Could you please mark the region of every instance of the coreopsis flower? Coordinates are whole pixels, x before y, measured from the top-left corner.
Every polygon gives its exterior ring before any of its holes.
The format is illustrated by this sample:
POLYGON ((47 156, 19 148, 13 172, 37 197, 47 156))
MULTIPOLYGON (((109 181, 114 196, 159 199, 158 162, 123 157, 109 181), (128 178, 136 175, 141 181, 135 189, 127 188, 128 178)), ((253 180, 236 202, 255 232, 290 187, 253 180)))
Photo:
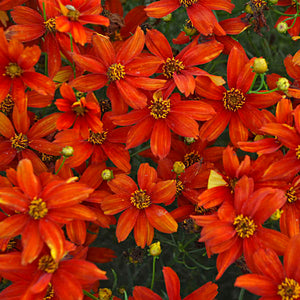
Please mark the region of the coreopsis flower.
POLYGON ((55 85, 53 81, 44 75, 36 72, 35 71, 34 67, 40 58, 41 52, 40 48, 36 45, 24 48, 23 44, 18 41, 13 39, 8 42, 4 34, 3 28, 0 28, 0 101, 3 101, 10 91, 13 99, 20 110, 24 111, 27 105, 27 101, 25 95, 25 89, 28 87, 43 95, 53 95, 55 90, 55 85))
POLYGON ((87 29, 82 25, 89 24, 93 24, 102 25, 107 27, 109 24, 109 19, 99 14, 103 11, 100 0, 91 0, 93 1, 85 0, 74 1, 70 0, 57 0, 62 15, 56 17, 56 30, 63 32, 69 32, 77 43, 84 45, 88 41, 87 36, 87 29))
MULTIPOLYGON (((180 292, 180 283, 179 279, 177 275, 173 269, 169 267, 163 267, 163 274, 167 292, 169 300, 181 300, 179 299, 188 300, 197 300, 201 299, 210 300, 216 299, 215 298, 218 293, 218 286, 214 283, 208 282, 187 296, 181 299, 180 292)), ((161 300, 164 299, 148 288, 141 286, 135 286, 133 293, 133 300, 161 300)))
POLYGON ((157 69, 161 63, 161 58, 155 57, 151 55, 140 55, 144 47, 145 37, 143 31, 138 26, 134 35, 127 40, 117 52, 115 50, 108 37, 100 35, 93 35, 93 46, 97 55, 93 58, 77 54, 72 55, 77 66, 92 73, 80 76, 74 79, 70 85, 81 91, 86 92, 96 90, 101 88, 108 82, 107 95, 111 101, 113 112, 118 114, 127 112, 129 106, 136 109, 145 107, 147 103, 147 98, 141 89, 150 90, 156 90, 162 88, 166 81, 161 79, 157 79, 149 78, 157 69))
POLYGON ((221 0, 210 2, 203 0, 161 0, 150 4, 144 9, 149 17, 161 18, 171 13, 176 10, 181 6, 185 7, 189 18, 194 26, 201 34, 205 35, 209 35, 213 33, 215 27, 220 31, 225 35, 226 34, 219 25, 217 20, 212 10, 224 10, 230 13, 235 6, 228 0, 221 0))
POLYGON ((266 94, 247 93, 250 88, 255 75, 251 68, 253 64, 254 58, 250 60, 246 57, 245 53, 234 47, 230 53, 227 66, 227 75, 228 89, 222 86, 218 86, 211 81, 207 76, 201 76, 197 77, 195 90, 197 94, 210 100, 209 103, 213 106, 217 113, 215 117, 203 124, 199 133, 201 139, 206 139, 210 141, 214 140, 220 136, 229 123, 229 133, 231 142, 235 145, 240 141, 248 141, 249 130, 253 132, 258 132, 264 121, 264 119, 259 109, 268 107, 274 104, 281 99, 281 95, 275 92, 266 94))
POLYGON ((68 85, 64 83, 60 88, 60 92, 63 98, 56 99, 55 104, 59 110, 65 112, 57 119, 56 125, 58 130, 66 129, 71 127, 76 130, 79 130, 83 137, 89 137, 89 130, 96 132, 102 131, 103 125, 100 119, 100 107, 98 101, 93 93, 89 93, 86 97, 82 96, 76 97, 75 93, 72 88, 68 85))
POLYGON ((152 153, 162 159, 168 155, 171 147, 171 130, 181 136, 197 138, 198 134, 198 124, 195 120, 200 120, 202 121, 211 119, 214 115, 214 111, 211 106, 201 101, 182 101, 179 94, 174 94, 169 97, 171 98, 165 98, 161 90, 153 93, 153 99, 148 102, 148 106, 142 109, 136 109, 124 115, 113 116, 112 119, 114 124, 123 126, 134 125, 129 129, 126 144, 127 149, 135 147, 150 139, 150 145, 152 153))
POLYGON ((25 299, 36 300, 51 299, 55 300, 66 299, 70 300, 75 299, 81 300, 84 298, 83 289, 88 287, 99 280, 107 280, 106 272, 101 270, 94 264, 81 258, 74 258, 70 255, 66 255, 58 261, 55 261, 51 255, 44 251, 33 263, 23 266, 21 253, 17 252, 0 255, 0 274, 5 274, 5 278, 12 281, 11 285, 0 293, 1 299, 25 299))
POLYGON ((243 275, 238 277, 235 282, 235 286, 244 288, 254 294, 261 296, 259 299, 285 300, 290 299, 300 299, 300 273, 298 261, 299 261, 300 239, 300 235, 298 234, 290 240, 284 253, 283 264, 282 263, 276 254, 272 249, 260 249, 254 253, 253 258, 256 266, 252 274, 243 275))
POLYGON ((0 206, 15 211, 15 214, 9 216, 4 220, 0 222, 0 238, 11 238, 21 234, 22 238, 22 264, 27 264, 32 262, 38 257, 42 250, 44 243, 49 247, 53 259, 57 262, 64 256, 65 250, 65 238, 61 226, 69 222, 74 219, 92 221, 96 219, 95 214, 90 209, 79 203, 88 198, 93 190, 86 185, 74 182, 74 178, 65 181, 53 179, 43 185, 42 177, 37 177, 34 173, 32 164, 29 159, 22 159, 18 165, 16 175, 16 187, 4 187, 0 188, 0 206))
POLYGON ((206 75, 223 85, 223 80, 218 76, 211 75, 195 66, 209 62, 218 56, 223 51, 223 45, 215 40, 198 45, 193 43, 184 48, 179 54, 174 57, 171 46, 165 36, 157 30, 152 30, 147 30, 146 39, 146 45, 149 51, 153 53, 157 57, 161 59, 161 63, 158 72, 163 74, 162 78, 166 79, 167 81, 164 87, 168 96, 171 94, 175 87, 176 87, 187 96, 194 93, 195 87, 195 75, 206 75))
POLYGON ((37 173, 46 172, 47 168, 43 161, 43 156, 47 155, 56 156, 60 156, 60 154, 62 147, 47 140, 44 138, 56 131, 55 123, 60 114, 56 113, 47 116, 30 126, 30 121, 26 110, 22 113, 14 106, 13 117, 12 115, 13 122, 5 115, 0 112, 0 133, 3 137, 0 141, 0 167, 4 169, 15 159, 18 161, 23 158, 29 158, 31 161, 37 173), (41 158, 36 154, 37 150, 40 154, 41 158))
POLYGON ((176 185, 175 180, 158 181, 156 170, 145 163, 140 165, 137 176, 138 186, 133 179, 126 175, 116 175, 114 179, 108 182, 108 185, 114 194, 103 198, 101 202, 101 206, 105 214, 114 215, 120 212, 124 211, 120 216, 117 223, 116 236, 119 242, 124 241, 134 228, 134 237, 137 245, 143 248, 147 245, 151 245, 154 235, 154 228, 162 232, 167 233, 177 232, 177 223, 164 207, 158 205, 161 203, 169 203, 176 193, 176 185))
POLYGON ((211 253, 218 253, 217 264, 218 274, 216 279, 219 279, 227 268, 243 254, 248 267, 252 269, 254 265, 253 258, 254 251, 260 248, 271 248, 280 255, 284 253, 289 239, 287 236, 273 229, 264 228, 262 225, 276 210, 282 207, 286 200, 283 190, 271 188, 261 188, 254 191, 254 179, 243 176, 237 183, 235 187, 234 200, 224 202, 217 211, 217 215, 207 216, 190 216, 195 220, 197 225, 203 226, 200 241, 205 243, 211 253))
POLYGON ((129 172, 131 168, 130 161, 130 156, 123 143, 125 143, 128 130, 127 128, 117 128, 110 119, 111 112, 108 112, 103 115, 102 121, 104 130, 96 132, 90 129, 88 137, 83 137, 77 130, 69 129, 64 130, 56 135, 54 143, 62 147, 67 146, 72 146, 74 150, 74 153, 72 157, 68 158, 68 165, 72 167, 77 167, 90 158, 93 164, 101 163, 109 158, 117 167, 125 172, 129 172))

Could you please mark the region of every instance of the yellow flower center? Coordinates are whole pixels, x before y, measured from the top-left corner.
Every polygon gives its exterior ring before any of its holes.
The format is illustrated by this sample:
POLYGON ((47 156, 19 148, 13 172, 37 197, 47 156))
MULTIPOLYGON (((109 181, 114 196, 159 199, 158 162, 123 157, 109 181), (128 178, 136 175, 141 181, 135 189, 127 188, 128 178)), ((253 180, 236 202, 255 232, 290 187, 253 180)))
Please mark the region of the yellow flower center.
POLYGON ((20 134, 15 134, 13 138, 12 136, 10 139, 11 143, 11 147, 14 148, 19 151, 23 150, 27 148, 28 148, 29 141, 27 137, 27 136, 22 133, 18 133, 20 134))
POLYGON ((233 225, 235 226, 235 229, 239 237, 244 238, 248 238, 253 235, 255 231, 257 226, 252 219, 243 216, 243 214, 239 215, 234 219, 233 225))
POLYGON ((244 95, 240 90, 233 88, 229 90, 228 90, 224 93, 223 100, 223 102, 225 109, 232 111, 234 111, 234 112, 241 108, 244 104, 246 99, 244 95))
POLYGON ((9 93, 5 98, 0 104, 0 109, 3 113, 8 114, 10 114, 12 112, 14 105, 14 103, 11 95, 9 93))
POLYGON ((53 258, 49 255, 43 255, 39 260, 38 265, 38 269, 39 269, 47 273, 54 273, 58 267, 58 263, 55 262, 53 258))
POLYGON ((99 300, 110 300, 112 297, 112 291, 110 289, 106 288, 100 288, 99 291, 99 300))
POLYGON ((192 151, 186 154, 185 155, 183 161, 186 167, 188 167, 192 165, 197 162, 201 161, 202 159, 198 152, 196 151, 192 151))
POLYGON ((37 220, 43 218, 47 214, 48 210, 46 206, 46 202, 45 202, 40 198, 34 197, 29 206, 29 210, 28 213, 33 219, 37 220))
POLYGON ((170 111, 171 104, 170 103, 170 99, 165 99, 165 100, 161 97, 156 97, 151 100, 151 104, 148 108, 150 109, 150 114, 156 119, 165 119, 170 111))
POLYGON ((197 0, 179 0, 180 4, 186 7, 191 6, 191 5, 196 3, 199 1, 197 0))
POLYGON ((251 4, 258 8, 262 8, 266 6, 267 4, 267 2, 263 0, 251 0, 251 4))
POLYGON ((185 68, 183 64, 180 60, 176 59, 174 57, 172 58, 167 58, 166 62, 165 63, 162 68, 163 70, 163 75, 169 79, 173 77, 173 75, 175 72, 178 73, 185 68))
POLYGON ((278 285, 278 290, 277 294, 281 296, 282 298, 282 300, 289 300, 298 299, 300 295, 300 287, 298 283, 298 282, 293 279, 285 278, 285 279, 282 283, 278 285))
POLYGON ((13 80, 13 78, 21 76, 23 71, 17 63, 8 62, 10 63, 6 66, 5 65, 5 70, 6 70, 4 74, 2 75, 6 76, 10 76, 13 80))
POLYGON ((98 145, 99 145, 103 144, 106 139, 107 135, 107 131, 103 131, 99 133, 96 133, 90 130, 89 131, 89 135, 88 142, 98 145))
POLYGON ((67 17, 72 21, 78 21, 80 14, 81 13, 77 10, 76 10, 74 6, 70 5, 66 5, 66 7, 68 10, 67 17))
POLYGON ((149 207, 151 203, 150 198, 150 196, 146 194, 146 191, 144 190, 139 189, 132 193, 130 199, 131 203, 137 208, 139 209, 143 209, 149 207))
POLYGON ((287 200, 289 203, 293 203, 293 202, 297 201, 296 191, 294 187, 293 186, 291 187, 286 191, 285 195, 287 199, 287 200))
POLYGON ((54 291, 53 287, 51 283, 49 283, 47 289, 45 297, 44 296, 43 300, 49 300, 53 298, 54 298, 54 291))
POLYGON ((80 100, 75 102, 72 105, 72 111, 78 116, 84 116, 87 110, 83 105, 81 101, 80 100))
POLYGON ((51 162, 55 162, 59 157, 60 156, 56 156, 45 154, 46 153, 41 153, 41 160, 44 162, 49 162, 47 163, 51 162))
POLYGON ((109 67, 107 72, 107 76, 109 80, 110 81, 114 81, 119 80, 124 78, 126 73, 125 72, 125 66, 119 63, 114 63, 109 67))
POLYGON ((177 179, 176 182, 176 196, 182 195, 181 194, 184 189, 184 186, 182 182, 183 181, 181 181, 177 179))
POLYGON ((297 159, 299 159, 300 161, 300 145, 298 145, 296 149, 296 155, 297 159))
POLYGON ((44 26, 45 26, 47 32, 52 33, 56 32, 56 22, 55 18, 49 18, 48 20, 44 22, 44 26))

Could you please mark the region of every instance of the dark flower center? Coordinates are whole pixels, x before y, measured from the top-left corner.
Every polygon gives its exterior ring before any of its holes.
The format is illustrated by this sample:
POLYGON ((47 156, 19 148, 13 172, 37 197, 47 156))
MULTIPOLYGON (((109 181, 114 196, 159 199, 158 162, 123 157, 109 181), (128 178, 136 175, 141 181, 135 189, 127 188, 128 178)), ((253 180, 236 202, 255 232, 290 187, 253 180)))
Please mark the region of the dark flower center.
POLYGON ((186 167, 188 167, 192 165, 197 162, 201 161, 201 157, 197 151, 194 151, 190 152, 186 154, 185 155, 183 161, 186 167))
POLYGON ((90 142, 94 144, 100 145, 103 144, 106 139, 107 135, 107 131, 103 131, 99 133, 96 133, 90 130, 89 129, 90 136, 89 134, 88 142, 90 142))
POLYGON ((186 7, 191 6, 191 5, 196 3, 199 1, 197 0, 179 0, 180 4, 186 7))
POLYGON ((27 137, 27 136, 22 133, 18 133, 20 134, 15 134, 13 138, 12 136, 10 139, 11 143, 11 147, 14 148, 19 151, 23 150, 29 147, 28 146, 29 141, 27 137))
POLYGON ((180 60, 176 59, 174 57, 172 58, 167 58, 166 62, 165 63, 162 68, 163 70, 163 75, 169 79, 173 77, 173 75, 175 72, 178 73, 185 68, 183 64, 180 60))
POLYGON ((244 94, 238 89, 233 88, 229 90, 228 90, 224 93, 223 100, 223 102, 225 109, 232 111, 234 111, 234 112, 241 108, 244 104, 246 99, 245 98, 244 94))
POLYGON ((54 273, 58 267, 58 265, 50 255, 43 255, 39 260, 38 265, 38 269, 39 269, 45 272, 50 273, 54 273))
POLYGON ((77 10, 76 10, 74 6, 70 5, 66 5, 66 7, 68 10, 67 17, 72 21, 78 21, 80 14, 81 13, 77 10))
POLYGON ((56 30, 56 22, 55 18, 49 18, 48 20, 44 22, 45 27, 47 32, 54 33, 56 30))
POLYGON ((294 187, 293 186, 291 187, 286 191, 285 195, 287 199, 288 202, 291 203, 296 202, 297 200, 296 191, 294 187))

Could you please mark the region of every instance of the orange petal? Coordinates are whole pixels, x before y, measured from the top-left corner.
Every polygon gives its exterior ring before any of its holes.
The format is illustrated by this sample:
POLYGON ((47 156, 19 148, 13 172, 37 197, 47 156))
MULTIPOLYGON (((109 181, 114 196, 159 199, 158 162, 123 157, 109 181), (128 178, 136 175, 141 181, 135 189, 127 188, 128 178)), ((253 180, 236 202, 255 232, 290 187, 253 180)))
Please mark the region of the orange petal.
POLYGON ((117 225, 116 232, 116 236, 118 240, 118 242, 124 241, 132 230, 136 223, 136 221, 140 212, 138 211, 140 210, 134 207, 130 207, 132 208, 129 208, 120 215, 117 225))
POLYGON ((137 246, 139 246, 144 249, 147 244, 148 246, 152 243, 154 235, 154 230, 152 226, 150 224, 144 212, 141 212, 138 217, 136 223, 134 227, 134 236, 137 246))
POLYGON ((181 300, 180 293, 180 282, 178 277, 174 270, 169 267, 163 267, 163 272, 166 288, 169 300, 181 300))

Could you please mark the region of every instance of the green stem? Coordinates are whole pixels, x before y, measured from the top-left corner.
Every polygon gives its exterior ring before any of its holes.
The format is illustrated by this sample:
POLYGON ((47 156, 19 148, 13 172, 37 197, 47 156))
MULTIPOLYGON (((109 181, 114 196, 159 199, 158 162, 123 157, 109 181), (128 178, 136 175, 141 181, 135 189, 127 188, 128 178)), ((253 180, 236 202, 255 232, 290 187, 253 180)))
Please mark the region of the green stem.
MULTIPOLYGON (((73 54, 73 38, 71 33, 69 33, 70 39, 70 43, 71 51, 73 54)), ((72 63, 72 67, 74 75, 74 78, 76 78, 76 69, 74 63, 72 63)))
POLYGON ((153 290, 154 283, 155 279, 155 265, 157 257, 158 256, 154 256, 153 258, 152 271, 152 276, 151 285, 150 289, 153 290))
POLYGON ((272 9, 272 11, 278 14, 285 16, 295 16, 293 14, 289 14, 283 13, 275 9, 272 9))
MULTIPOLYGON (((48 76, 48 53, 46 52, 44 53, 45 57, 45 75, 48 76)), ((44 2, 43 3, 44 5, 44 2)))
MULTIPOLYGON (((128 298, 126 290, 124 290, 124 300, 128 300, 128 298)), ((97 298, 97 300, 98 300, 98 299, 97 298)))
POLYGON ((253 92, 257 92, 261 90, 264 85, 265 80, 264 79, 264 74, 260 74, 260 82, 261 80, 260 85, 258 88, 259 89, 257 89, 253 92))
POLYGON ((260 92, 252 91, 248 92, 248 94, 267 94, 272 93, 278 91, 278 88, 275 88, 275 89, 268 91, 264 92, 260 92))
POLYGON ((251 85, 249 90, 249 94, 251 92, 253 87, 254 87, 256 80, 258 76, 258 74, 256 73, 251 85))
POLYGON ((45 23, 47 20, 47 18, 45 8, 45 3, 44 2, 42 3, 43 9, 43 16, 45 23))
POLYGON ((238 300, 243 300, 244 295, 245 291, 246 290, 242 288, 240 292, 238 300))
POLYGON ((96 297, 92 294, 85 290, 83 290, 83 294, 91 298, 91 299, 98 300, 100 299, 96 297))
POLYGON ((132 157, 136 155, 145 150, 149 149, 151 147, 148 145, 139 150, 130 155, 132 157))
POLYGON ((113 283, 112 290, 114 291, 117 285, 117 275, 115 271, 113 270, 115 269, 111 269, 112 272, 114 277, 114 282, 113 283))
POLYGON ((57 171, 56 170, 55 175, 57 175, 60 171, 64 164, 67 158, 67 156, 66 158, 64 155, 63 160, 57 171))

